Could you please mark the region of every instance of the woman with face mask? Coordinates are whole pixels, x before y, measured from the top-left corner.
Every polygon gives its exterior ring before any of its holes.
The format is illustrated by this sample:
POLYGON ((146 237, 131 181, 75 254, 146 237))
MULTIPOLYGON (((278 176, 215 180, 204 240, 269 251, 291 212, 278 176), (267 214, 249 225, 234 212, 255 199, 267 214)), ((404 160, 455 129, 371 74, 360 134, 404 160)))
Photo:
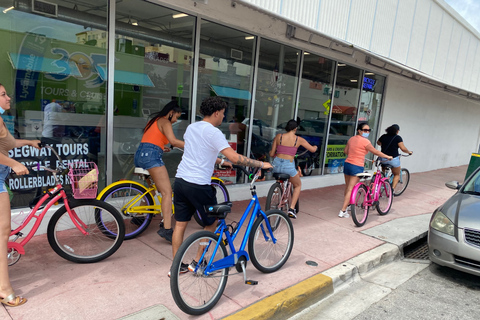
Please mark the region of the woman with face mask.
MULTIPOLYGON (((8 241, 11 230, 11 222, 10 199, 5 184, 5 180, 10 172, 10 168, 18 175, 22 175, 30 173, 24 165, 9 157, 8 151, 14 148, 19 148, 25 146, 31 146, 40 149, 39 140, 25 140, 15 139, 8 130, 2 118, 0 116, 0 302, 7 306, 14 307, 19 306, 25 303, 27 299, 15 295, 9 279, 7 255, 8 247, 8 241)), ((10 109, 10 98, 7 94, 4 86, 0 83, 0 115, 10 109)))
MULTIPOLYGON (((140 144, 134 158, 134 162, 135 166, 148 170, 158 191, 162 196, 162 201, 161 206, 163 218, 163 225, 157 233, 171 243, 173 231, 171 222, 172 208, 172 189, 168 173, 162 158, 164 153, 171 150, 166 146, 169 142, 173 147, 184 148, 184 141, 179 140, 175 137, 172 126, 181 114, 181 110, 176 101, 170 101, 160 112, 154 113, 144 129, 144 133, 140 144)), ((132 219, 131 223, 135 223, 135 219, 132 219)))
POLYGON ((393 160, 389 161, 381 161, 385 164, 388 164, 392 166, 392 172, 394 176, 392 184, 392 189, 395 189, 400 179, 401 168, 400 163, 400 158, 398 150, 400 148, 402 151, 411 155, 413 152, 408 150, 408 148, 404 145, 402 137, 397 133, 401 130, 397 124, 394 124, 385 130, 387 134, 384 134, 378 139, 377 144, 381 146, 381 151, 384 153, 393 157, 393 160))
POLYGON ((387 158, 388 160, 392 160, 392 157, 385 154, 375 149, 368 139, 369 134, 371 130, 367 123, 359 123, 357 130, 357 134, 348 140, 347 144, 343 152, 348 155, 344 165, 344 175, 346 186, 344 194, 344 203, 338 215, 341 218, 348 218, 347 208, 349 207, 351 193, 354 186, 359 182, 360 178, 356 176, 358 173, 362 173, 364 169, 365 156, 370 152, 379 157, 387 158))

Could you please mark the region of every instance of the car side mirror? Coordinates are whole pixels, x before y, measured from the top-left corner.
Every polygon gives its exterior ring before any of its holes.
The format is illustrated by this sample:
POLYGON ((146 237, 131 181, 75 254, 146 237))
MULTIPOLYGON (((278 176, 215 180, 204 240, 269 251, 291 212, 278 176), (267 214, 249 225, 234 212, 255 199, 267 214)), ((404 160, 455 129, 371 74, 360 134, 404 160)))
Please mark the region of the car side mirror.
POLYGON ((450 182, 446 182, 445 184, 448 188, 457 190, 462 186, 457 182, 459 181, 448 181, 450 182))

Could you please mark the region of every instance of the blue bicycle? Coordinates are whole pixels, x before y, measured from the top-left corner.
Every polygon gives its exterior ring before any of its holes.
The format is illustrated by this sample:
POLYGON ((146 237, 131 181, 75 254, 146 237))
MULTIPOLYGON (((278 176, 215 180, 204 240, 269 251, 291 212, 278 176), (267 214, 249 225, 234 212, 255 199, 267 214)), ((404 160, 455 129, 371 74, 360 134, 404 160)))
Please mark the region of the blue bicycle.
MULTIPOLYGON (((178 307, 187 314, 198 315, 206 313, 216 305, 224 291, 230 270, 233 267, 237 274, 243 274, 245 284, 256 285, 257 281, 247 279, 246 272, 246 264, 250 259, 255 267, 261 272, 268 273, 276 271, 282 267, 288 259, 292 250, 294 241, 294 229, 289 217, 283 211, 275 209, 263 212, 256 193, 255 182, 261 175, 261 170, 255 170, 250 187, 252 198, 241 218, 239 223, 233 222, 229 225, 225 220, 233 204, 228 202, 210 206, 206 208, 209 215, 219 219, 219 223, 215 233, 207 231, 200 231, 191 235, 183 242, 175 256, 171 268, 170 286, 174 300, 178 307), (248 218, 248 224, 240 246, 237 251, 233 243, 243 225, 248 218), (181 273, 181 266, 189 263, 188 272, 181 273), (248 254, 246 251, 247 241, 248 239, 248 254), (230 253, 227 252, 227 245, 230 253)), ((248 173, 243 167, 233 166, 243 171, 249 177, 248 173)))

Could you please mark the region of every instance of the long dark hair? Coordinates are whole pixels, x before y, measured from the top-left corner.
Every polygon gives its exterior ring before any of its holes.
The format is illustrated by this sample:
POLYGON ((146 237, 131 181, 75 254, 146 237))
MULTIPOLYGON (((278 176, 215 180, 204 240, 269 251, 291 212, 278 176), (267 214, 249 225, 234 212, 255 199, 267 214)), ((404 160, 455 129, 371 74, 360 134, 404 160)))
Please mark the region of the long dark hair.
MULTIPOLYGON (((162 110, 156 113, 152 114, 151 118, 148 122, 144 129, 144 133, 145 132, 160 118, 166 116, 169 112, 173 110, 175 114, 176 113, 181 113, 182 111, 180 107, 177 103, 176 101, 172 101, 167 104, 166 104, 162 110)), ((170 121, 171 119, 172 118, 167 119, 170 121)))
POLYGON ((293 119, 288 121, 285 128, 286 132, 289 132, 297 128, 298 127, 298 123, 297 120, 293 119))
POLYGON ((392 125, 385 130, 388 136, 389 135, 393 135, 391 136, 397 135, 397 133, 400 129, 398 125, 396 124, 394 124, 392 125))

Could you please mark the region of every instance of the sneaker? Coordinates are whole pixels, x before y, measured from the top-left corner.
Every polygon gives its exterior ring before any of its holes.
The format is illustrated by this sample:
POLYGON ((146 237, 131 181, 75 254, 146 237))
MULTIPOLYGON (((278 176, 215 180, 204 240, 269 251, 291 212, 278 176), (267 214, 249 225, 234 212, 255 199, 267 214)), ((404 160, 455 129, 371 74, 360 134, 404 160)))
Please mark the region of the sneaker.
POLYGON ((343 211, 341 209, 338 215, 338 217, 343 218, 349 218, 350 216, 347 211, 343 211))
POLYGON ((296 212, 297 214, 296 209, 290 208, 288 210, 288 216, 293 219, 296 219, 297 217, 296 212))
POLYGON ((172 228, 168 229, 162 228, 161 229, 157 231, 157 234, 171 243, 172 241, 173 230, 172 228))
MULTIPOLYGON (((179 272, 180 274, 187 273, 189 270, 189 265, 184 263, 181 263, 180 272, 179 272)), ((171 272, 169 270, 168 275, 169 278, 171 276, 171 272)))
MULTIPOLYGON (((194 272, 196 267, 198 264, 198 262, 194 260, 193 259, 190 265, 188 265, 188 270, 192 272, 194 272)), ((207 263, 206 264, 206 260, 203 260, 201 264, 200 263, 200 267, 205 267, 207 263)))

